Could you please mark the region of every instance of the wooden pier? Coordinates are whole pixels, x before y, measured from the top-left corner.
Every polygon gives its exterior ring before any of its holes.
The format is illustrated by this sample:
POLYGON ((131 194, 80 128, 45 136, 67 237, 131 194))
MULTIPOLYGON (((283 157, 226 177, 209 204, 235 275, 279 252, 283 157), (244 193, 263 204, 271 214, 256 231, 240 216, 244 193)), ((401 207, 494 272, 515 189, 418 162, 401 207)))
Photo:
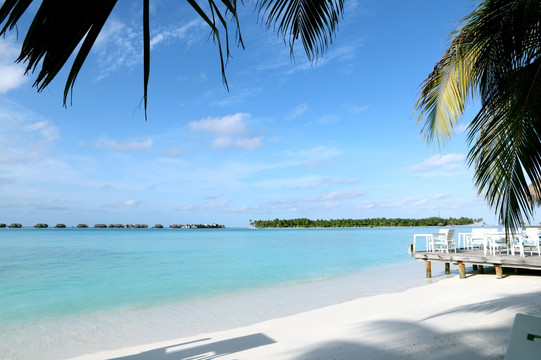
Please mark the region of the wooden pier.
POLYGON ((416 260, 423 260, 426 264, 426 274, 427 278, 431 278, 431 262, 435 261, 445 263, 445 272, 450 274, 450 263, 458 264, 460 278, 466 278, 465 264, 471 264, 478 269, 479 273, 483 273, 485 266, 494 266, 497 278, 503 278, 503 268, 541 270, 541 258, 536 254, 530 255, 528 252, 524 258, 523 256, 507 254, 505 250, 495 255, 485 255, 484 251, 476 248, 472 250, 464 249, 451 250, 448 253, 439 251, 434 252, 420 251, 413 251, 413 243, 408 246, 408 253, 416 260))

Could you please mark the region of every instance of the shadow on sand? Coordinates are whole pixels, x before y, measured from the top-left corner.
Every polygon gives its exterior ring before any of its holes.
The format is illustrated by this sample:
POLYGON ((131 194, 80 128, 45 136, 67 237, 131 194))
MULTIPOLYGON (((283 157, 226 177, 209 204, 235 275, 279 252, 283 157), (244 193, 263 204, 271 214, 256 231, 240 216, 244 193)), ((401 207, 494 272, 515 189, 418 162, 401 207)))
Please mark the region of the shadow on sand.
MULTIPOLYGON (((398 359, 429 360, 433 359, 444 360, 468 359, 485 360, 503 359, 512 327, 512 321, 504 326, 494 327, 485 327, 481 324, 474 328, 468 326, 463 330, 454 328, 436 327, 424 322, 442 316, 459 316, 468 324, 468 315, 472 313, 484 314, 490 316, 503 309, 534 315, 541 315, 541 294, 538 290, 527 294, 509 296, 482 302, 465 307, 459 307, 421 318, 416 321, 388 320, 360 322, 352 325, 351 332, 353 336, 346 339, 337 339, 315 344, 302 350, 300 355, 288 358, 298 360, 389 360, 398 359)), ((138 354, 110 359, 117 360, 209 360, 255 348, 276 343, 276 341, 261 333, 254 334, 208 343, 212 339, 207 338, 148 351, 138 354)), ((238 358, 244 360, 252 360, 239 354, 238 358)))
POLYGON ((206 343, 202 345, 195 345, 198 343, 208 341, 208 338, 151 350, 137 354, 111 359, 109 360, 181 360, 186 359, 209 360, 217 358, 221 356, 275 343, 275 341, 263 334, 259 333, 210 343, 206 343))
POLYGON ((486 360, 503 359, 505 354, 512 327, 512 319, 507 326, 486 328, 480 325, 473 330, 469 327, 462 331, 454 329, 445 331, 423 324, 424 321, 446 315, 463 317, 466 324, 468 320, 468 313, 485 313, 489 316, 499 310, 508 309, 517 312, 541 316, 541 293, 536 291, 528 294, 506 297, 483 302, 466 307, 459 307, 415 321, 397 321, 391 320, 367 322, 355 324, 351 332, 358 335, 358 339, 350 341, 330 341, 318 344, 294 359, 299 360, 326 360, 330 359, 351 360, 357 359, 370 360, 389 360, 398 359, 427 360, 431 359, 446 360, 467 359, 486 360), (379 339, 376 344, 364 338, 368 328, 372 339, 379 339))
POLYGON ((388 341, 382 341, 377 345, 364 342, 361 337, 356 341, 332 341, 323 343, 295 358, 295 360, 328 360, 332 359, 349 360, 393 360, 397 359, 428 360, 436 359, 441 360, 474 359, 479 360, 500 360, 504 358, 505 351, 510 330, 506 328, 488 329, 483 330, 482 338, 492 337, 496 339, 506 338, 505 341, 497 344, 478 342, 471 343, 468 338, 478 339, 480 332, 444 333, 409 322, 387 321, 383 322, 370 323, 374 331, 379 333, 388 341), (404 339, 408 339, 408 345, 404 347, 404 339))

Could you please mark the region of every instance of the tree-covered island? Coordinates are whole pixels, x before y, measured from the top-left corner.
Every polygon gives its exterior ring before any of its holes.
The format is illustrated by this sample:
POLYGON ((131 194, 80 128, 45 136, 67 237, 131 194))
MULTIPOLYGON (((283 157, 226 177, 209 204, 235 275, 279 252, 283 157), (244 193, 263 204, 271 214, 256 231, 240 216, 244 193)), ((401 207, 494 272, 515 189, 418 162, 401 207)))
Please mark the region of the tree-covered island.
POLYGON ((439 226, 462 225, 469 225, 481 222, 483 219, 475 219, 463 217, 457 218, 451 218, 429 217, 431 218, 415 219, 391 218, 344 219, 314 220, 305 218, 289 219, 259 220, 250 220, 250 225, 256 228, 337 228, 360 227, 402 227, 425 226, 439 226))

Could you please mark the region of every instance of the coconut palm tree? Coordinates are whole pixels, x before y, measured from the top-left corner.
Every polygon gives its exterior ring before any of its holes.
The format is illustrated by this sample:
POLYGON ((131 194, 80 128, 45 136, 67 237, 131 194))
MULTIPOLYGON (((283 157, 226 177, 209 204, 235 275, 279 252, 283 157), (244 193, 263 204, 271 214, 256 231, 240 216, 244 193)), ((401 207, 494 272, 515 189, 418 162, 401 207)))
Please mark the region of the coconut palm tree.
MULTIPOLYGON (((26 63, 26 73, 32 73, 39 69, 34 85, 39 92, 47 87, 65 65, 72 54, 76 54, 67 79, 64 91, 64 106, 81 68, 95 41, 118 0, 42 0, 40 5, 27 32, 17 61, 26 63)), ((325 51, 337 29, 338 20, 343 11, 343 0, 260 0, 256 2, 257 15, 268 28, 272 27, 289 44, 292 55, 294 44, 299 38, 309 59, 314 60, 325 51)), ((208 24, 213 38, 218 46, 224 84, 227 88, 225 67, 230 56, 229 47, 230 25, 232 21, 236 36, 237 45, 243 47, 236 0, 208 0, 208 7, 204 10, 196 0, 186 0, 202 19, 208 24)), ((27 12, 32 0, 5 0, 0 9, 0 36, 16 27, 23 14, 27 12)), ((150 71, 150 17, 149 0, 143 0, 142 9, 143 14, 144 82, 143 96, 145 111, 147 107, 147 88, 150 71)))
POLYGON ((483 0, 472 12, 462 20, 457 30, 451 34, 450 46, 427 78, 422 84, 416 110, 426 140, 442 145, 450 138, 458 121, 471 101, 480 100, 480 110, 468 126, 468 142, 470 146, 468 165, 474 167, 474 182, 480 195, 484 197, 508 230, 517 226, 524 220, 531 221, 534 209, 533 191, 541 194, 541 0, 483 0), (527 184, 534 184, 532 189, 527 184))

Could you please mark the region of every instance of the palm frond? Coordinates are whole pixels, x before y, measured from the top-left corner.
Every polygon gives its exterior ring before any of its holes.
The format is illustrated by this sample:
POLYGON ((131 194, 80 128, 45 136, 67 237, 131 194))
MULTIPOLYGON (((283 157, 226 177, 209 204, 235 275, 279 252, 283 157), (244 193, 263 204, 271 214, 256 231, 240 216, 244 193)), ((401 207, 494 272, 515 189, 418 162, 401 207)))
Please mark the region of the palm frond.
MULTIPOLYGON (((41 67, 33 85, 41 92, 55 77, 81 42, 82 44, 72 66, 66 82, 64 94, 64 105, 66 105, 68 94, 93 44, 116 3, 116 0, 83 0, 75 2, 68 0, 43 0, 32 22, 26 35, 17 61, 26 63, 26 73, 33 73, 40 65, 41 67)), ((1 36, 9 29, 13 28, 22 15, 27 9, 31 1, 6 1, 0 9, 0 20, 8 19, 0 32, 1 36)))
POLYGON ((466 51, 462 50, 466 45, 463 38, 459 36, 451 45, 442 59, 436 65, 431 73, 422 85, 422 89, 416 107, 418 113, 417 124, 423 123, 422 130, 428 143, 435 139, 439 146, 451 138, 455 126, 464 112, 469 99, 474 97, 472 90, 475 86, 475 78, 472 73, 476 55, 476 51, 466 51))
POLYGON ((261 18, 266 17, 265 23, 269 28, 274 26, 277 33, 282 36, 289 46, 291 56, 293 56, 295 42, 300 38, 303 47, 307 56, 310 61, 317 60, 324 52, 332 42, 333 36, 337 29, 338 22, 340 17, 343 12, 344 5, 343 0, 260 0, 257 5, 261 18))
POLYGON ((530 221, 534 210, 534 196, 527 184, 531 184, 541 191, 541 73, 541 33, 539 23, 541 16, 541 2, 532 0, 485 0, 469 15, 463 19, 463 24, 452 34, 454 38, 449 49, 423 84, 416 110, 419 114, 418 123, 424 122, 423 131, 427 140, 448 138, 453 125, 463 113, 468 94, 479 95, 481 102, 481 109, 469 126, 468 141, 472 147, 468 155, 468 163, 475 168, 474 181, 478 191, 494 209, 507 229, 514 228, 525 220, 530 221))
POLYGON ((144 75, 143 73, 144 81, 144 91, 143 95, 144 99, 145 119, 146 121, 147 117, 147 112, 146 112, 148 101, 148 87, 150 71, 150 15, 149 0, 143 0, 143 36, 144 70, 144 75))
MULTIPOLYGON (((25 36, 19 57, 16 61, 26 63, 26 74, 38 71, 34 85, 39 92, 48 86, 74 53, 76 54, 65 84, 63 103, 66 106, 68 96, 83 65, 95 41, 118 0, 43 0, 25 36)), ((278 23, 277 32, 285 38, 289 36, 289 43, 292 53, 295 41, 300 37, 309 60, 315 59, 324 52, 330 43, 336 30, 339 17, 343 10, 343 0, 297 0, 293 1, 279 0, 263 0, 258 3, 261 18, 268 16, 265 22, 268 26, 278 23)), ((230 39, 229 22, 234 21, 236 45, 244 48, 237 11, 237 0, 208 0, 208 6, 205 11, 196 0, 186 0, 190 5, 210 28, 212 38, 217 44, 219 53, 223 84, 228 88, 225 68, 230 57, 230 39)), ((5 0, 0 7, 0 36, 13 29, 31 4, 33 0, 5 0)), ((150 71, 150 21, 149 0, 143 0, 143 99, 146 117, 150 71)))
POLYGON ((210 14, 207 14, 199 5, 195 0, 188 0, 188 2, 198 14, 209 26, 211 30, 211 34, 218 47, 221 67, 222 80, 226 88, 228 87, 225 68, 230 57, 229 38, 229 34, 227 18, 228 15, 232 17, 235 21, 236 27, 236 36, 237 46, 244 48, 244 46, 240 30, 240 24, 238 18, 236 0, 223 0, 221 1, 225 8, 223 10, 218 6, 214 0, 208 0, 210 14), (220 35, 220 25, 225 33, 225 57, 224 55, 222 45, 222 39, 220 35))

